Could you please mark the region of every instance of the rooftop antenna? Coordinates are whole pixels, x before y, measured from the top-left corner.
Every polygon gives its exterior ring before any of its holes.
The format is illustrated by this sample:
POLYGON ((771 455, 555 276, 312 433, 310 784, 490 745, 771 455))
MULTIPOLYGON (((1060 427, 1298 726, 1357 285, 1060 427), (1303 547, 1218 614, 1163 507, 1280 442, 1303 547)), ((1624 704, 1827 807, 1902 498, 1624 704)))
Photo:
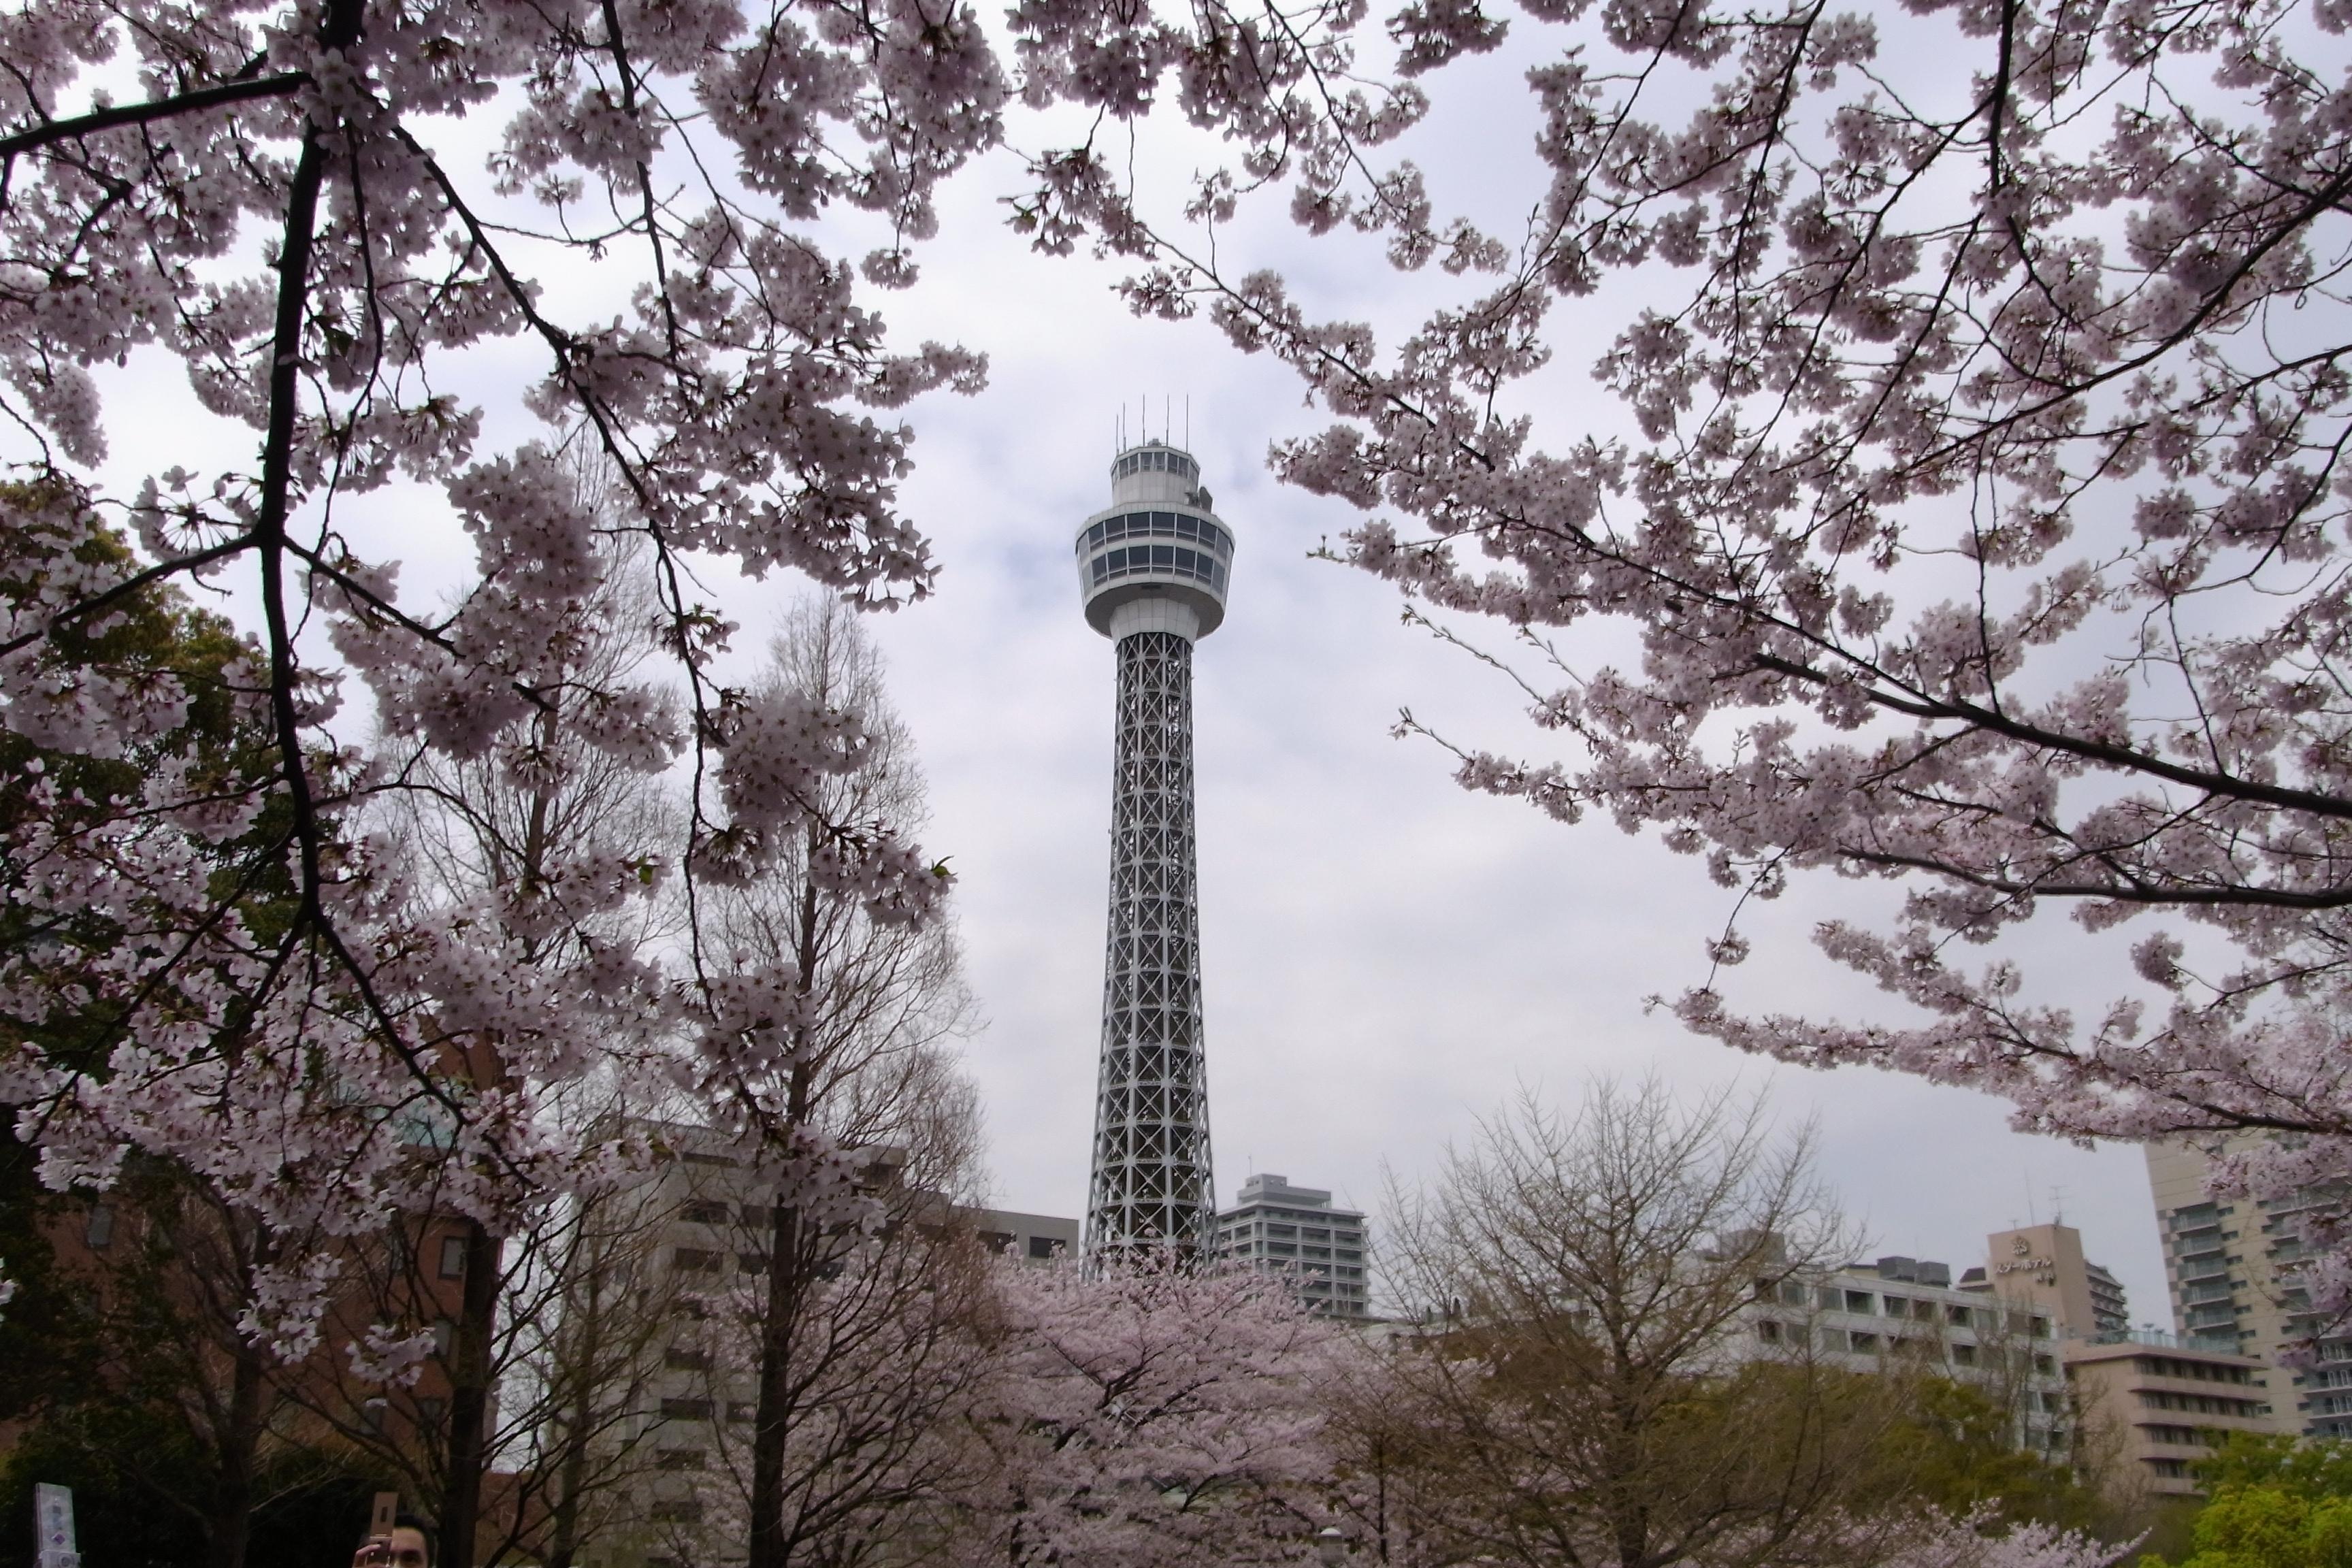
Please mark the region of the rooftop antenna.
POLYGON ((2063 1205, 2065 1194, 2065 1189, 2060 1185, 2053 1184, 2049 1191, 2053 1208, 2053 1224, 2063 1225, 2063 1205))
POLYGON ((1185 419, 1184 423, 1186 440, 1184 444, 1185 449, 1189 452, 1191 448, 1190 427, 1190 398, 1188 394, 1184 400, 1185 419))
POLYGON ((2032 1182, 2030 1176, 2027 1179, 2027 1192, 2029 1218, 2030 1224, 2039 1226, 2038 1215, 2035 1205, 2032 1182))

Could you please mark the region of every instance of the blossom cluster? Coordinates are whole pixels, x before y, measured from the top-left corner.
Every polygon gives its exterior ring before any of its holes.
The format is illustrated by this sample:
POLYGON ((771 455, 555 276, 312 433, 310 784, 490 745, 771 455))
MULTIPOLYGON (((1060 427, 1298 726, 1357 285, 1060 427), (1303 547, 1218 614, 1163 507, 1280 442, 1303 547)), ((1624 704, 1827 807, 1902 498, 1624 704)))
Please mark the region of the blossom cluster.
MULTIPOLYGON (((1138 258, 1136 310, 1210 321, 1237 346, 1291 365, 1332 423, 1274 450, 1282 478, 1362 510, 1345 554, 1413 600, 1412 621, 1508 670, 1550 755, 1482 751, 1406 717, 1456 753, 1466 787, 1525 800, 1564 824, 1595 815, 1703 860, 1733 912, 1706 937, 1675 1011, 1694 1030, 1790 1061, 1882 1066, 2007 1096, 2025 1130, 2122 1140, 2258 1128, 2304 1140, 2296 1179, 2339 1191, 2352 1166, 2352 1100, 2336 1061, 2352 993, 2352 749, 2345 652, 2352 534, 2352 298, 2346 293, 2352 79, 2341 7, 2296 0, 2086 6, 1922 0, 1897 9, 1675 0, 1496 4, 1408 5, 1387 19, 1413 91, 1442 92, 1443 66, 1531 21, 1538 210, 1511 245, 1437 222, 1424 180, 1376 152, 1388 131, 1331 100, 1296 156, 1208 175, 1186 225, 1146 221, 1133 192, 1075 153, 1040 164, 1034 231, 1052 248, 1084 236, 1138 258), (1389 237, 1402 267, 1438 253, 1464 279, 1393 345, 1360 322, 1321 319, 1286 283, 1205 238, 1250 181, 1284 186, 1310 231, 1346 217, 1389 237), (1888 998, 1862 1022, 1755 1013, 1725 972, 1752 951, 1739 920, 1807 874, 1858 884, 1818 946, 1888 998), (2044 999, 2024 931, 2063 910, 2094 940, 2131 921, 2150 929, 2111 951, 2101 999, 2044 999), (1564 405, 1538 374, 1591 335, 1582 363, 1616 406, 1564 405)), ((2341 1218, 2313 1233, 2321 1306, 2351 1312, 2341 1218)))
MULTIPOLYGON (((248 1285, 250 1331, 289 1356, 308 1352, 349 1241, 428 1208, 503 1233, 522 1209, 609 1166, 611 1147, 554 1131, 542 1099, 635 1054, 722 1040, 736 1068, 781 1018, 692 954, 683 979, 643 942, 670 878, 754 878, 781 845, 814 839, 826 879, 895 922, 930 919, 949 879, 892 821, 831 821, 810 781, 856 763, 855 724, 719 686, 710 673, 732 627, 698 595, 695 557, 798 573, 866 607, 929 594, 936 564, 898 500, 911 431, 877 416, 931 389, 974 390, 985 362, 951 345, 894 349, 867 294, 912 281, 939 180, 995 141, 1010 88, 968 7, 595 4, 386 6, 366 0, 106 10, 47 0, 0 18, 0 411, 21 437, 0 502, 0 739, 8 746, 0 898, 0 1095, 54 1186, 105 1186, 132 1152, 175 1163, 268 1235, 248 1285), (697 778, 680 842, 654 852, 483 818, 481 861, 456 881, 401 828, 404 796, 450 808, 449 769, 541 803, 616 774, 661 775, 686 762, 697 778), (254 433, 205 474, 154 464, 131 495, 96 488, 112 439, 96 371, 158 353, 179 363, 202 407, 254 433), (336 502, 399 479, 437 490, 473 549, 472 570, 447 601, 422 605, 345 530, 336 502), (485 411, 446 390, 454 357, 507 340, 533 365, 516 399, 547 426, 543 440, 484 450, 485 411), (621 573, 634 574, 668 673, 604 660, 596 645, 621 573), (539 270, 565 253, 625 271, 624 299, 558 304, 539 270), (858 263, 826 255, 814 222, 835 205, 876 214, 896 238, 858 263), (186 586, 235 587, 253 609, 243 633, 190 606, 186 586), (452 126, 501 113, 487 168, 450 154, 452 126), (599 505, 573 479, 584 463, 610 476, 599 505)), ((389 1376, 406 1352, 389 1340, 354 1352, 389 1376)))

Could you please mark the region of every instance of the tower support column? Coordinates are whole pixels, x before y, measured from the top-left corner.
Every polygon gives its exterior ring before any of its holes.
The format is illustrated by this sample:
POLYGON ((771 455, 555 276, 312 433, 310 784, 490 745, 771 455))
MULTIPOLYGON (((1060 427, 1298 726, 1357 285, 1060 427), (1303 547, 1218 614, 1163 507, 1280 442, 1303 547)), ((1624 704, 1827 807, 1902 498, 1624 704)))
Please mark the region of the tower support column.
POLYGON ((1192 640, 1172 631, 1140 631, 1120 637, 1111 877, 1098 1089, 1086 1246, 1090 1257, 1152 1246, 1206 1247, 1214 1213, 1202 1044, 1192 760, 1192 640))

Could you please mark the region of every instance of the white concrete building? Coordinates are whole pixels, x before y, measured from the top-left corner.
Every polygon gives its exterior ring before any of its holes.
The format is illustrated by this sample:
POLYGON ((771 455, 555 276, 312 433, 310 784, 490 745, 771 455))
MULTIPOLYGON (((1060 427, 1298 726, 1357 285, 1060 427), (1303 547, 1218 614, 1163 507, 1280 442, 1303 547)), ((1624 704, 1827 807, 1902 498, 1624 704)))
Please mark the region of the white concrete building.
POLYGON ((1076 1259, 1080 1250, 1081 1223, 1076 1217, 1059 1217, 991 1209, 975 1212, 971 1217, 982 1245, 995 1251, 1009 1254, 1024 1261, 1049 1262, 1063 1258, 1076 1259))
POLYGON ((1241 1189, 1236 1205, 1216 1215, 1214 1255, 1259 1271, 1291 1278, 1302 1300, 1315 1311, 1339 1319, 1360 1321, 1370 1319, 1365 1215, 1334 1207, 1329 1191, 1292 1186, 1282 1174, 1262 1173, 1250 1177, 1241 1189))
POLYGON ((2013 1415, 2018 1446, 2053 1454, 2066 1452, 2071 1436, 2070 1401, 2055 1322, 2029 1305, 1957 1288, 1948 1264, 1888 1256, 1801 1279, 1762 1283, 1746 1318, 1751 1354, 1805 1352, 1857 1372, 1874 1372, 1896 1364, 1938 1373, 1979 1388, 2013 1415))

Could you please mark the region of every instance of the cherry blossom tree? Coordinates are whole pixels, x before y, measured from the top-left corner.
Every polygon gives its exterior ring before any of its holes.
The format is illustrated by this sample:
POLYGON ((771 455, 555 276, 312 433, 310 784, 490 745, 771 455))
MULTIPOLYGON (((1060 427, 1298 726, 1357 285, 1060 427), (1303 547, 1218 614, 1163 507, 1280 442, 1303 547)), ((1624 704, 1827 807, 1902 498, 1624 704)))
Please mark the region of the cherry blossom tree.
MULTIPOLYGON (((932 591, 931 553, 896 501, 912 437, 886 413, 930 390, 975 388, 983 362, 957 347, 890 343, 871 294, 914 282, 938 181, 999 140, 1012 98, 1145 108, 1159 69, 1186 73, 1188 112, 1267 146, 1322 132, 1294 96, 1352 12, 1336 0, 1250 16, 1213 9, 1175 29, 1050 4, 1017 15, 1012 71, 954 0, 392 5, 376 0, 178 6, 38 0, 0 19, 0 426, 22 482, 0 493, 0 727, 45 754, 135 763, 136 787, 101 797, 76 792, 72 768, 31 772, 5 824, 9 929, 29 934, 0 955, 0 1091, 53 1187, 105 1187, 129 1151, 184 1165, 257 1226, 245 1331, 286 1359, 310 1353, 349 1247, 427 1206, 465 1218, 481 1279, 528 1205, 609 1173, 618 1152, 580 1142, 538 1111, 541 1094, 591 1069, 596 1042, 684 1039, 704 1086, 787 1077, 806 992, 788 963, 713 965, 698 913, 705 891, 752 882, 781 855, 878 923, 921 924, 950 879, 887 816, 829 814, 820 786, 873 750, 858 720, 796 693, 733 689, 715 673, 733 627, 697 586, 698 564, 798 573, 861 608, 898 606, 932 591), (526 799, 596 770, 688 773, 677 840, 660 854, 568 841, 459 899, 383 825, 380 798, 470 769, 526 799), (181 673, 80 652, 146 595, 174 586, 227 596, 255 644, 199 689, 181 673), (625 568, 641 577, 667 674, 603 669, 580 657, 578 614, 625 568), (206 416, 246 432, 250 450, 119 417, 109 376, 173 366, 206 416), (452 600, 405 597, 379 520, 396 505, 411 540, 438 528, 472 553, 452 600), (263 742, 226 775, 180 738, 182 715, 205 700, 263 742), (690 915, 677 973, 625 936, 673 879, 690 915), (583 450, 611 469, 621 504, 585 507, 564 468, 583 450), (353 698, 372 712, 373 745, 354 745, 353 698), (98 1021, 58 1047, 62 1019, 98 1021), (559 712, 572 743, 541 743, 559 712)), ((363 1346, 354 1374, 395 1381, 430 1351, 417 1333, 389 1331, 363 1346)), ((837 1190, 838 1163, 815 1144, 796 1152, 812 1194, 837 1190)), ((444 1550, 467 1561, 474 1520, 457 1500, 444 1550)), ((1019 219, 1054 231, 1050 192, 1019 219)))
POLYGON ((1885 1568, 2110 1568, 2137 1557, 2137 1542, 2119 1546, 2101 1542, 2081 1534, 2034 1522, 2022 1523, 1997 1531, 1982 1519, 1956 1519, 1943 1515, 1927 1515, 1910 1522, 1905 1542, 1885 1563, 1885 1568))
POLYGON ((1297 1561, 1324 1521, 1335 1457, 1321 1435, 1329 1399, 1355 1349, 1337 1329, 1306 1312, 1279 1282, 1249 1274, 1192 1272, 1171 1257, 1146 1257, 1089 1275, 1072 1265, 1044 1267, 1006 1259, 1000 1271, 1002 1379, 994 1403, 976 1412, 972 1436, 993 1453, 989 1493, 956 1533, 958 1561, 1016 1565, 1076 1561, 1109 1565, 1180 1565, 1297 1561))
MULTIPOLYGON (((289 1359, 311 1350, 347 1245, 428 1205, 466 1217, 486 1282, 520 1208, 610 1161, 535 1113, 536 1092, 583 1071, 594 1043, 693 1029, 706 1052, 742 1051, 767 1024, 764 1000, 674 983, 614 931, 666 872, 725 881, 757 875, 775 833, 803 841, 814 780, 856 761, 862 737, 837 715, 759 703, 711 678, 730 627, 691 592, 690 552, 758 573, 788 566, 864 605, 898 604, 930 589, 928 549, 894 509, 909 434, 863 411, 978 380, 978 359, 941 346, 891 353, 855 280, 804 232, 829 205, 872 211, 887 237, 864 267, 881 284, 906 281, 936 179, 992 136, 1004 86, 965 11, 788 13, 625 5, 397 8, 354 0, 271 7, 106 7, 60 0, 0 18, 0 401, 30 479, 0 498, 10 594, 0 635, 0 725, 49 753, 139 761, 140 788, 93 802, 57 769, 34 780, 6 823, 12 922, 39 937, 0 956, 7 1029, 0 1087, 53 1186, 105 1185, 131 1148, 190 1168, 258 1222, 247 1331, 289 1359), (692 760, 691 822, 663 856, 562 843, 527 874, 438 900, 364 808, 421 775, 386 758, 407 747, 488 769, 526 795, 578 759, 531 742, 533 718, 559 711, 591 752, 642 773, 692 760), (205 411, 252 431, 252 457, 200 475, 155 460, 127 494, 100 487, 110 435, 96 369, 176 361, 205 411), (174 673, 75 654, 148 592, 178 584, 239 595, 257 646, 202 693, 174 673), (350 522, 357 499, 401 482, 435 488, 476 569, 449 606, 418 607, 350 522), (600 593, 619 531, 635 533, 684 722, 639 679, 603 679, 578 659, 574 607, 600 593), (538 380, 510 390, 547 439, 481 451, 482 410, 446 390, 457 354, 504 337, 536 347, 538 380), (199 695, 268 739, 255 765, 226 777, 174 735, 199 695), (558 310, 538 275, 553 258, 613 258, 623 310, 558 310), (583 507, 553 446, 593 448, 626 491, 618 520, 583 507), (353 671, 385 746, 358 752, 334 721, 353 671), (59 1018, 94 1016, 69 1053, 47 1045, 59 1018), (496 102, 503 130, 484 138, 469 119, 496 102), (111 522, 134 535, 135 552, 103 547, 111 522)), ((919 921, 947 879, 884 821, 823 821, 820 873, 891 921, 919 921)), ((396 1377, 428 1350, 407 1331, 368 1345, 362 1373, 396 1377)), ((444 1523, 449 1555, 470 1562, 473 1512, 457 1491, 444 1523)))
MULTIPOLYGON (((1236 343, 1292 364, 1334 423, 1273 453, 1284 479, 1364 512, 1340 554, 1403 591, 1412 618, 1517 680, 1549 754, 1497 755, 1408 713, 1399 728, 1449 745, 1467 787, 1524 800, 1564 824, 1595 813, 1706 862, 1728 911, 1673 1006, 1688 1026, 1743 1048, 1812 1065, 1874 1064, 2008 1097, 2021 1128, 2084 1139, 2252 1128, 2289 1135, 2237 1176, 2266 1191, 2352 1171, 2352 1107, 2337 1047, 2348 986, 2345 627, 2352 421, 2347 15, 2331 0, 2157 0, 2112 5, 1911 0, 1899 8, 1671 0, 1415 0, 1387 16, 1400 81, 1348 98, 1345 59, 1318 57, 1317 141, 1205 174, 1181 219, 1082 150, 1039 164, 1062 176, 1035 226, 1049 247, 1083 236, 1135 258, 1138 310, 1210 319, 1236 343), (1423 174, 1378 150, 1444 94, 1448 62, 1498 47, 1517 26, 1536 126, 1527 226, 1507 234, 1443 221, 1423 174), (1443 262, 1423 324, 1386 348, 1368 324, 1327 317, 1220 230, 1255 185, 1286 189, 1301 224, 1383 236, 1399 268, 1443 262), (1739 916, 1807 873, 1849 880, 1818 947, 1885 994, 1885 1012, 1856 1020, 1759 1013, 1721 972, 1750 951, 1739 916), (2094 1005, 2047 993, 2025 931, 2065 913, 2111 958, 2094 1005), (1615 398, 1562 399, 1560 354, 1615 398)), ((2340 1224, 2307 1279, 2324 1308, 2352 1308, 2340 1224)))

